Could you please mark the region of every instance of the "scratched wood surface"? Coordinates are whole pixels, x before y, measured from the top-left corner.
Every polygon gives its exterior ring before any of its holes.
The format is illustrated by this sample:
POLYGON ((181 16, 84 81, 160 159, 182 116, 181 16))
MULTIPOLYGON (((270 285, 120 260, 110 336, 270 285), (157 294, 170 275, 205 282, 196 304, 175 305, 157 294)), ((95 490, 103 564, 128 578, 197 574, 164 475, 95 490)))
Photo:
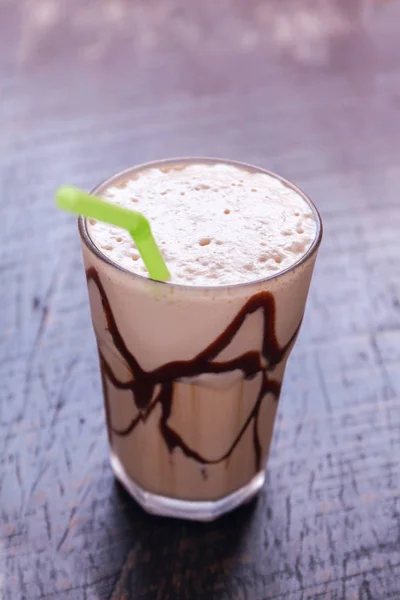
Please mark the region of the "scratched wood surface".
POLYGON ((383 600, 400 598, 400 47, 399 36, 400 2, 335 0, 192 0, 0 0, 0 598, 4 600, 45 599, 222 600, 383 600), (144 160, 181 155, 210 155, 246 160, 277 171, 301 185, 317 202, 325 222, 325 234, 301 336, 290 361, 275 430, 265 489, 257 502, 212 524, 194 524, 148 517, 116 486, 109 466, 98 368, 75 220, 52 208, 53 190, 64 181, 89 188, 116 171, 144 160))

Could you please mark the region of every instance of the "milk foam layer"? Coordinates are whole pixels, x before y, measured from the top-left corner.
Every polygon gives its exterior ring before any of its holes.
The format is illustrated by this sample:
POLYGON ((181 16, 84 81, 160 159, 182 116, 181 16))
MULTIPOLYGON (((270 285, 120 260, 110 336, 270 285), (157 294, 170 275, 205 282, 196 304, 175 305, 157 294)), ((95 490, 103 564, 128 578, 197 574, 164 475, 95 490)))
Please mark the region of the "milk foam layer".
MULTIPOLYGON (((250 171, 230 164, 216 163, 179 163, 132 173, 100 193, 104 198, 121 206, 142 212, 150 221, 154 235, 170 271, 172 283, 201 286, 216 286, 250 282, 276 274, 298 262, 311 246, 316 234, 315 217, 309 205, 301 195, 278 179, 265 173, 250 171)), ((99 250, 114 262, 135 273, 147 276, 147 271, 129 234, 125 231, 90 219, 88 233, 99 250)))

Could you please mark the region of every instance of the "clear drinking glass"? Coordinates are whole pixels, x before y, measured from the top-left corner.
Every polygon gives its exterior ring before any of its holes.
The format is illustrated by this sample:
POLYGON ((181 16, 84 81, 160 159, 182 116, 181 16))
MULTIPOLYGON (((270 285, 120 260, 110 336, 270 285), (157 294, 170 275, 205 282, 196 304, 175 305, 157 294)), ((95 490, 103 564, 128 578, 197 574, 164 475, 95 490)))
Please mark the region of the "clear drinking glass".
MULTIPOLYGON (((286 362, 297 336, 302 320, 313 270, 322 235, 322 224, 317 209, 303 193, 287 181, 262 169, 231 161, 218 161, 274 176, 301 195, 310 206, 316 221, 316 233, 311 248, 292 267, 264 279, 243 284, 213 287, 196 287, 154 281, 126 270, 106 257, 92 242, 84 218, 78 219, 94 330, 97 338, 112 468, 116 476, 139 504, 147 511, 155 514, 199 520, 211 520, 246 502, 260 490, 264 483, 265 469, 286 362)), ((100 195, 109 187, 117 185, 141 169, 193 162, 216 162, 208 159, 179 159, 138 166, 117 175, 98 186, 92 193, 100 195)))

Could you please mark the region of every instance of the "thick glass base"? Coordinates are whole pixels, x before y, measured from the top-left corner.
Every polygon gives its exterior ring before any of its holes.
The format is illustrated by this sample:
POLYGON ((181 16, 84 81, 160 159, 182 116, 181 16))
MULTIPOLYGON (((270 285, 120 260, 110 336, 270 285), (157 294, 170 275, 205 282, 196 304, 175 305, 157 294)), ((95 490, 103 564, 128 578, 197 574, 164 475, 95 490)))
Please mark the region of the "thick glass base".
POLYGON ((116 477, 142 508, 149 513, 157 515, 199 521, 211 521, 231 511, 241 505, 247 502, 257 494, 263 486, 265 479, 265 471, 259 473, 245 486, 232 493, 227 496, 214 501, 195 501, 181 500, 148 492, 141 487, 128 476, 117 456, 112 452, 110 458, 112 468, 116 477))

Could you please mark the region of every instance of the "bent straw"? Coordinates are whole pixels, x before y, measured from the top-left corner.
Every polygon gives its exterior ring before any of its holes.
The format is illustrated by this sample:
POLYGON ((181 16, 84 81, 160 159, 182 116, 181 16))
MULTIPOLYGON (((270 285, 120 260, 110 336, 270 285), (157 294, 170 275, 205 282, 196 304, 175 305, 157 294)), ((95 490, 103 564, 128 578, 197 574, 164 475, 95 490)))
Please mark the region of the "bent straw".
POLYGON ((156 280, 163 281, 170 279, 170 274, 153 236, 149 221, 140 213, 112 204, 72 186, 61 186, 56 193, 56 200, 59 207, 67 211, 90 218, 96 219, 127 230, 133 239, 151 278, 156 280))

